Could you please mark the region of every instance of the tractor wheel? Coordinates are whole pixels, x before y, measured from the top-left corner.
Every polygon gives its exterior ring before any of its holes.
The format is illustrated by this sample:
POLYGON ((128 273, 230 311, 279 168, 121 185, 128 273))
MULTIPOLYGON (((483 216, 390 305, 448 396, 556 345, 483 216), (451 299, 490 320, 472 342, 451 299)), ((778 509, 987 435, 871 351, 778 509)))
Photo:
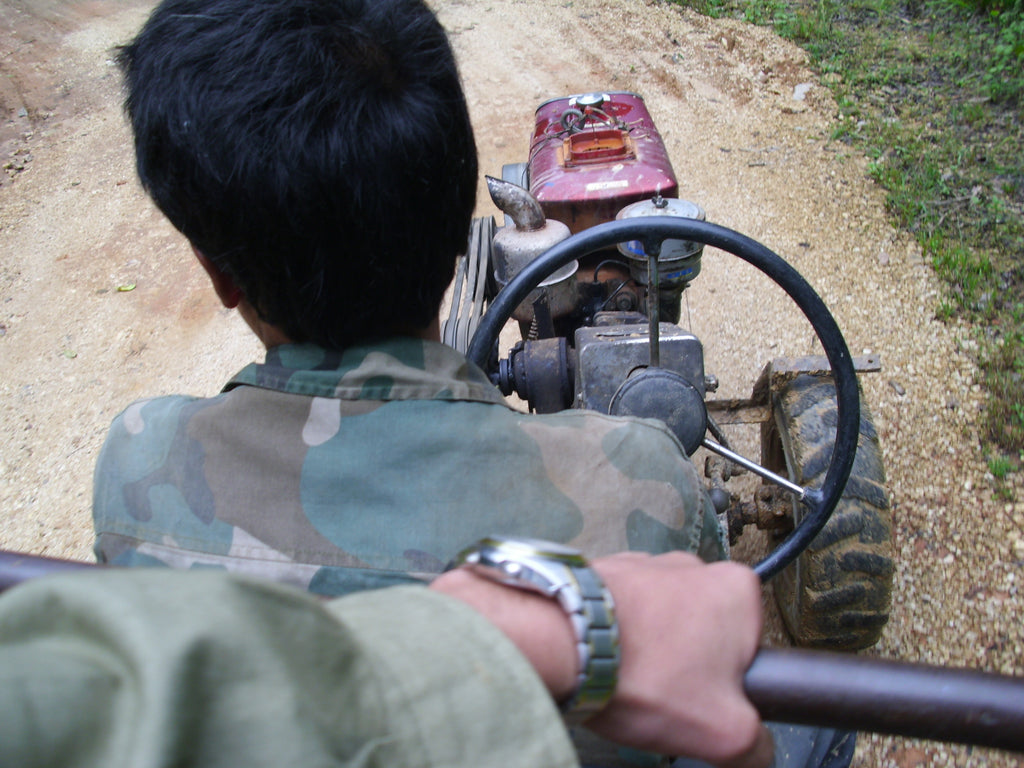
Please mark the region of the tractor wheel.
MULTIPOLYGON (((796 561, 779 573, 773 581, 777 602, 790 634, 798 645, 832 649, 855 650, 875 645, 889 616, 894 568, 891 515, 878 436, 867 408, 862 403, 857 451, 851 474, 842 496, 828 523, 796 561)), ((834 385, 830 378, 802 375, 786 383, 773 393, 773 419, 762 425, 762 464, 804 487, 817 487, 823 478, 833 447, 837 414, 834 385)), ((794 501, 795 523, 799 523, 800 504, 794 501)))

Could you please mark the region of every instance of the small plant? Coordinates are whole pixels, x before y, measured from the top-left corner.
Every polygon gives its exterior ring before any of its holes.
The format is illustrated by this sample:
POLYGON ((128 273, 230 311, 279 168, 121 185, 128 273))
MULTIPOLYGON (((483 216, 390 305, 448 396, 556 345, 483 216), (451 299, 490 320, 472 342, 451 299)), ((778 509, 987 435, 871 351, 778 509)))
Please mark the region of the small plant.
POLYGON ((784 11, 784 4, 779 0, 750 0, 744 3, 743 14, 744 20, 750 23, 763 26, 773 23, 776 15, 784 11))
POLYGON ((955 317, 957 313, 957 307, 947 299, 942 299, 939 304, 936 310, 936 318, 943 321, 948 321, 955 317))
POLYGON ((1007 478, 1018 469, 1018 465, 1014 459, 1008 456, 998 454, 988 458, 988 470, 995 480, 994 487, 994 497, 1004 501, 1014 501, 1014 496, 1012 485, 1006 482, 1007 478))
POLYGON ((1001 455, 997 455, 989 458, 988 463, 988 470, 997 480, 1003 480, 1016 469, 1014 462, 1011 458, 1001 455))
POLYGON ((993 100, 1015 103, 1020 103, 1024 94, 1024 13, 1021 1, 1017 0, 1012 6, 991 12, 994 24, 1000 28, 999 33, 995 36, 990 54, 991 59, 983 81, 993 100))

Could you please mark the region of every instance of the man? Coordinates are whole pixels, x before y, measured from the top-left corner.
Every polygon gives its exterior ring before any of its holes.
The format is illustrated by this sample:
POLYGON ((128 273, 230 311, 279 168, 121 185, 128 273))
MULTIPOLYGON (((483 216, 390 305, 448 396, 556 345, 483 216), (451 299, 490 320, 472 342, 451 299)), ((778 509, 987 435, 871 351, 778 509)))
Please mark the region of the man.
MULTIPOLYGON (((373 591, 325 602, 280 585, 213 572, 183 573, 161 569, 75 574, 35 580, 0 596, 0 766, 39 766, 321 766, 569 767, 577 764, 555 704, 572 690, 576 667, 573 631, 554 601, 508 588, 462 568, 446 573, 427 588, 413 586, 373 591)), ((619 684, 608 706, 587 725, 601 734, 638 747, 696 755, 722 766, 764 768, 771 758, 771 742, 739 683, 756 650, 760 626, 758 582, 749 569, 728 562, 703 567, 693 555, 677 553, 654 557, 629 552, 590 563, 616 599, 622 654, 619 684)))
POLYGON ((265 363, 244 368, 216 398, 164 397, 132 404, 113 424, 95 470, 94 513, 99 561, 125 565, 215 566, 260 575, 329 596, 424 579, 438 573, 465 543, 494 532, 567 542, 595 557, 627 549, 695 552, 707 562, 725 557, 725 537, 696 470, 671 432, 659 423, 576 411, 539 416, 510 409, 480 371, 438 340, 437 312, 469 230, 478 178, 475 144, 454 58, 441 25, 421 0, 164 0, 134 42, 120 52, 140 179, 156 203, 188 240, 224 306, 237 309, 268 350, 265 363))
POLYGON ((283 580, 326 595, 398 583, 438 572, 462 545, 493 532, 570 542, 593 557, 627 549, 697 551, 706 561, 724 558, 724 538, 700 479, 673 435, 659 423, 577 412, 538 416, 512 410, 478 368, 438 341, 437 311, 469 231, 477 184, 476 149, 455 61, 441 25, 420 0, 166 0, 120 56, 141 181, 156 203, 188 240, 225 307, 237 309, 267 348, 266 363, 245 368, 214 398, 164 397, 133 404, 114 422, 96 468, 94 506, 99 560, 124 565, 221 566, 283 580))

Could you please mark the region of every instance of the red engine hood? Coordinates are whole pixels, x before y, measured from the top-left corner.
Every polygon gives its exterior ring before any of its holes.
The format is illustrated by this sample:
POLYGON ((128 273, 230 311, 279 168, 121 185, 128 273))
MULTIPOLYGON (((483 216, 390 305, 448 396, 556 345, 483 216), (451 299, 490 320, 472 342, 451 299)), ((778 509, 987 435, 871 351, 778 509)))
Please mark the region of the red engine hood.
POLYGON ((667 198, 678 197, 677 181, 662 140, 642 98, 630 91, 599 94, 600 107, 588 110, 583 104, 594 102, 594 94, 564 97, 545 102, 537 108, 529 162, 530 191, 537 198, 547 218, 563 222, 575 233, 615 218, 616 213, 628 204, 652 198, 658 193, 667 198))

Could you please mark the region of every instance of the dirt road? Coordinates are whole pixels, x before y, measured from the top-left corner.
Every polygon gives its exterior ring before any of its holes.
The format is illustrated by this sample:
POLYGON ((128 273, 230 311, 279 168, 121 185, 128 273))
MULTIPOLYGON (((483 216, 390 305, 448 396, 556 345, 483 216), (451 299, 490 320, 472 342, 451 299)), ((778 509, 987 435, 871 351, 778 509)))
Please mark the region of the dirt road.
MULTIPOLYGON (((477 131, 482 170, 498 174, 502 164, 524 160, 534 107, 543 99, 590 90, 631 90, 643 94, 665 138, 680 181, 680 196, 701 203, 711 220, 759 238, 793 263, 831 306, 855 355, 869 350, 881 356, 884 372, 864 377, 865 393, 881 435, 896 520, 897 581, 892 620, 874 654, 1024 674, 1024 610, 1018 590, 1024 575, 1024 503, 997 497, 974 431, 980 401, 969 333, 933 319, 941 291, 915 245, 886 223, 882 193, 865 178, 865 160, 829 138, 836 107, 797 49, 763 30, 727 21, 712 21, 646 0, 492 0, 435 0, 458 53, 477 131)), ((130 400, 179 391, 207 396, 260 352, 239 319, 221 309, 181 239, 152 209, 137 186, 110 48, 137 30, 152 2, 0 0, 0 424, 0 546, 75 558, 89 557, 91 469, 108 423, 130 400)), ((745 396, 757 371, 771 356, 815 352, 810 330, 783 298, 749 268, 721 254, 708 253, 686 310, 692 329, 707 344, 707 368, 722 381, 721 395, 745 396)), ((1021 764, 1007 755, 865 735, 856 759, 859 766, 1007 766, 1021 764)), ((479 213, 494 212, 481 189, 479 213)))

